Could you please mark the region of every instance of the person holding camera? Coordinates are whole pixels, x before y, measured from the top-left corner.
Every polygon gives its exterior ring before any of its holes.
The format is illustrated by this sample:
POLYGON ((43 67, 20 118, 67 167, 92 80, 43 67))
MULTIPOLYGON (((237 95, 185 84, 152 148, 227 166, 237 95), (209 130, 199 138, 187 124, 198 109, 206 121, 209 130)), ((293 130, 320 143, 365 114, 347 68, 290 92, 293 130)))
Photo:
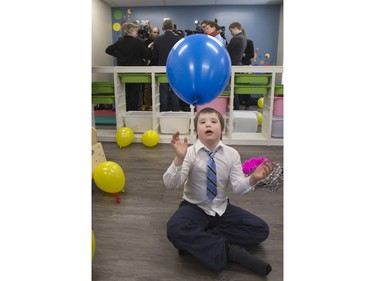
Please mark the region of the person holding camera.
MULTIPOLYGON (((143 60, 150 58, 151 54, 151 50, 145 46, 144 41, 137 39, 138 31, 138 25, 131 22, 127 22, 122 25, 121 29, 122 37, 118 41, 111 45, 106 48, 105 52, 110 55, 116 57, 117 62, 117 66, 145 66, 145 61, 143 60)), ((142 89, 142 84, 138 83, 128 83, 125 85, 126 97, 126 111, 135 110, 139 110, 138 105, 142 89)))

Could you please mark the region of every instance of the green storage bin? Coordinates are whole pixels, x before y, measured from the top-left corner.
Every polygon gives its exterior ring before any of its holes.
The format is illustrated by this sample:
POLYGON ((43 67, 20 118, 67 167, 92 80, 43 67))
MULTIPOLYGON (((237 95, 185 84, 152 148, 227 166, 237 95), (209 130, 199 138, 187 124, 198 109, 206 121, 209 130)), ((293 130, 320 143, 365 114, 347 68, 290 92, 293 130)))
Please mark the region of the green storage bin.
POLYGON ((113 104, 115 103, 115 99, 114 96, 98 95, 93 95, 92 98, 92 104, 113 104))
POLYGON ((277 84, 276 86, 275 84, 274 94, 277 95, 283 95, 283 84, 277 84))
POLYGON ((166 74, 155 74, 157 84, 158 83, 169 83, 168 79, 166 74))
POLYGON ((123 83, 151 83, 151 74, 145 73, 147 74, 141 73, 125 73, 123 74, 119 74, 120 81, 123 83))
POLYGON ((265 86, 254 86, 240 85, 236 84, 238 85, 234 85, 234 93, 237 94, 259 94, 266 95, 269 87, 265 86))
POLYGON ((266 85, 268 85, 270 82, 270 77, 272 77, 272 74, 237 74, 236 72, 235 77, 235 83, 243 84, 247 83, 247 84, 266 85))
POLYGON ((224 91, 219 95, 222 96, 230 96, 230 92, 226 90, 224 91))
POLYGON ((114 83, 112 82, 92 82, 92 94, 114 94, 114 83))

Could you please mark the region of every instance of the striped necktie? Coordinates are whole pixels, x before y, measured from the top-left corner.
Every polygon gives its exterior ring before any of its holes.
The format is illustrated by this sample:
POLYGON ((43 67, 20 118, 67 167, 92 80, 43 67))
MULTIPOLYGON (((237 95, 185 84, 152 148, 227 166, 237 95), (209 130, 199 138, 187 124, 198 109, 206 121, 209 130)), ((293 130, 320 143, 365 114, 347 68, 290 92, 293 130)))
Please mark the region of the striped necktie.
POLYGON ((207 196, 208 196, 210 200, 212 200, 216 197, 217 193, 217 188, 216 169, 216 165, 214 159, 214 157, 218 149, 217 149, 213 152, 207 151, 209 150, 204 149, 208 154, 210 158, 207 165, 207 196))

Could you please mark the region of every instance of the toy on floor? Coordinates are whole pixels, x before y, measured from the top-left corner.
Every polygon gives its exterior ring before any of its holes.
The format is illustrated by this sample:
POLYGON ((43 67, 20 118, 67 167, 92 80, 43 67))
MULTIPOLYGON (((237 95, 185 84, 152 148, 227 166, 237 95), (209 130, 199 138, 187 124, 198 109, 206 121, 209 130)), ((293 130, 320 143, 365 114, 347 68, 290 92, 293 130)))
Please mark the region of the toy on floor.
MULTIPOLYGON (((271 173, 264 179, 257 182, 255 186, 255 189, 260 188, 264 188, 270 192, 277 190, 282 184, 283 178, 283 169, 279 163, 275 163, 275 167, 271 173)), ((242 166, 243 173, 249 176, 253 173, 256 168, 264 161, 267 161, 271 165, 271 161, 264 157, 260 157, 256 158, 251 158, 245 161, 242 166)))
POLYGON ((112 168, 116 167, 115 171, 118 177, 114 177, 114 174, 109 173, 105 171, 104 167, 104 163, 108 163, 104 152, 103 147, 101 143, 97 141, 96 129, 92 127, 92 177, 95 183, 98 187, 104 191, 111 193, 114 195, 118 204, 120 203, 120 198, 116 192, 124 191, 125 180, 125 176, 121 167, 117 163, 111 164, 112 168), (97 169, 100 165, 100 170, 97 171, 97 169), (115 182, 111 183, 112 179, 115 182), (96 173, 96 180, 95 177, 95 171, 96 173))
POLYGON ((142 138, 142 142, 145 146, 152 147, 157 145, 159 141, 159 137, 158 133, 154 130, 147 130, 147 131, 143 133, 142 138))
POLYGON ((129 146, 132 142, 134 139, 134 133, 132 129, 127 127, 123 127, 119 129, 116 134, 116 142, 119 146, 120 148, 129 146))
POLYGON ((124 190, 125 182, 125 176, 121 166, 116 163, 112 161, 105 161, 97 166, 94 172, 94 181, 97 186, 104 191, 110 193, 117 193, 124 190))

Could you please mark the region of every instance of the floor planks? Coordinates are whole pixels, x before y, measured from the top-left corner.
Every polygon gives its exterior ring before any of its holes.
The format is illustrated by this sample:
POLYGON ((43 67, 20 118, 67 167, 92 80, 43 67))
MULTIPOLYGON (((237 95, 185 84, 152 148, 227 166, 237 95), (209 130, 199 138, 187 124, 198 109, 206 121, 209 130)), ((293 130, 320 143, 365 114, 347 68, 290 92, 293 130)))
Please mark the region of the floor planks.
MULTIPOLYGON (((117 204, 114 196, 99 189, 93 181, 92 192, 92 226, 96 241, 96 250, 92 265, 92 280, 98 281, 105 280, 149 281, 156 280, 195 280, 231 280, 235 281, 250 280, 256 281, 261 280, 283 281, 283 187, 272 193, 260 190, 241 196, 237 196, 228 191, 231 202, 252 212, 267 221, 270 227, 270 236, 262 245, 252 251, 253 254, 268 261, 273 266, 273 271, 265 278, 259 277, 248 270, 236 264, 229 264, 224 272, 217 275, 190 256, 179 256, 176 250, 166 237, 166 224, 169 218, 177 208, 182 196, 182 190, 165 190, 162 180, 162 175, 170 164, 174 156, 171 146, 167 144, 159 144, 154 147, 146 147, 140 143, 134 143, 127 147, 120 149, 116 143, 104 142, 103 146, 107 160, 116 162, 123 168, 126 180, 124 193, 119 194, 121 203, 117 204)), ((240 152, 242 161, 254 157, 262 156, 283 164, 283 147, 277 146, 232 146, 240 152)))

